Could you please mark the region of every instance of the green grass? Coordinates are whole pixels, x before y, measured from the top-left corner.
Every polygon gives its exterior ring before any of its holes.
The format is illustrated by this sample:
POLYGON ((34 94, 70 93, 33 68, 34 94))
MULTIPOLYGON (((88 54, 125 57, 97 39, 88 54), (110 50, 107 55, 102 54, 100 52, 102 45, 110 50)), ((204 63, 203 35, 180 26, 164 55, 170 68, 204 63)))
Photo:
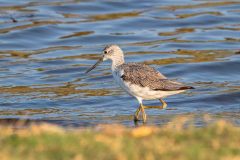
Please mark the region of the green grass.
POLYGON ((77 160, 85 159, 90 160, 96 159, 101 160, 126 160, 124 159, 139 160, 143 159, 150 160, 154 159, 173 160, 226 160, 240 159, 240 128, 225 122, 221 121, 213 125, 203 128, 188 127, 187 129, 181 126, 149 127, 127 128, 117 125, 103 126, 95 128, 76 129, 68 130, 55 126, 47 124, 37 125, 33 125, 27 128, 18 130, 7 127, 0 127, 0 159, 3 160, 77 160))

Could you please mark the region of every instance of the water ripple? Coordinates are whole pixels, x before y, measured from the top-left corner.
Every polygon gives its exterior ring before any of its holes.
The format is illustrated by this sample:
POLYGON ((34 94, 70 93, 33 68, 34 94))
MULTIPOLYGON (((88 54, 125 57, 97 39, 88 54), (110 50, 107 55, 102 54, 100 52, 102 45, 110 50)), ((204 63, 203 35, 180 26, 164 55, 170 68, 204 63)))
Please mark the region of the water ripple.
MULTIPOLYGON (((149 124, 163 125, 170 122, 172 117, 179 115, 191 114, 195 115, 210 114, 215 118, 222 117, 240 124, 239 119, 240 62, 239 52, 240 38, 240 1, 199 1, 188 0, 178 1, 174 0, 150 1, 141 2, 137 1, 78 1, 74 0, 66 1, 55 0, 38 2, 29 0, 17 1, 1 1, 0 12, 0 102, 0 119, 13 120, 25 118, 32 120, 42 120, 64 125, 83 126, 104 123, 121 123, 126 125, 133 126, 131 119, 134 112, 138 105, 136 101, 119 88, 113 81, 110 69, 109 62, 104 63, 89 74, 83 74, 99 57, 105 44, 116 43, 122 47, 126 55, 126 61, 140 62, 151 65, 169 77, 192 85, 197 89, 186 93, 167 98, 168 110, 148 110, 149 124)), ((146 101, 145 103, 151 105, 159 105, 158 101, 146 101)))

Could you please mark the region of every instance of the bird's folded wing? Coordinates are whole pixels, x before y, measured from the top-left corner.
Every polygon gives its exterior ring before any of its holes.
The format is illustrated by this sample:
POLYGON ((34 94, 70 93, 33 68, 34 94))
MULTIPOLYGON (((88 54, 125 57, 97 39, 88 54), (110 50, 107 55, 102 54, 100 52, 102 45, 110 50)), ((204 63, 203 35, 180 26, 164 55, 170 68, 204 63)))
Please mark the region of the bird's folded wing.
POLYGON ((123 74, 121 77, 124 81, 129 82, 133 84, 138 85, 142 87, 148 87, 152 90, 172 91, 190 89, 194 88, 193 87, 187 86, 175 81, 169 80, 163 75, 159 72, 153 68, 149 66, 143 64, 133 63, 127 63, 129 64, 122 65, 120 69, 123 70, 123 74))
MULTIPOLYGON (((149 83, 144 86, 146 86, 153 90, 170 91, 175 91, 180 90, 193 89, 193 87, 184 85, 184 84, 174 81, 166 79, 160 79, 162 80, 157 80, 153 82, 149 83)), ((145 83, 145 81, 143 82, 142 80, 142 83, 145 83)))

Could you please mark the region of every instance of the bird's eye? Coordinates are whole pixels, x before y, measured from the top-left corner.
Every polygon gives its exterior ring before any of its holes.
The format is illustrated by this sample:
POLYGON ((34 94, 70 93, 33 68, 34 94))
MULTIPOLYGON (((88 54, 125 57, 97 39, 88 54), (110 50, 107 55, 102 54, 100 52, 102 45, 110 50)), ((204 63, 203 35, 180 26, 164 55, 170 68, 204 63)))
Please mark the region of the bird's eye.
POLYGON ((107 51, 104 51, 104 54, 107 54, 107 51))

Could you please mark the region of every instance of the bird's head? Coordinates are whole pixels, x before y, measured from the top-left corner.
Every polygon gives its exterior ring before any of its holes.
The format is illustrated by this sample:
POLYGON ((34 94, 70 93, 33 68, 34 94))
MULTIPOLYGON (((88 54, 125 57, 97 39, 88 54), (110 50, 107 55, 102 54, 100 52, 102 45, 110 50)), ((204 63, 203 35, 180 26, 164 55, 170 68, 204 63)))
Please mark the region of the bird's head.
POLYGON ((119 46, 117 45, 108 45, 104 48, 103 53, 103 61, 104 61, 109 59, 113 61, 114 60, 119 58, 123 56, 123 52, 119 46))
POLYGON ((87 73, 94 69, 98 65, 102 62, 110 59, 110 60, 114 61, 123 60, 124 54, 123 56, 123 51, 121 49, 118 45, 113 44, 111 45, 107 45, 103 50, 102 56, 99 59, 93 66, 86 71, 86 73, 87 73))

